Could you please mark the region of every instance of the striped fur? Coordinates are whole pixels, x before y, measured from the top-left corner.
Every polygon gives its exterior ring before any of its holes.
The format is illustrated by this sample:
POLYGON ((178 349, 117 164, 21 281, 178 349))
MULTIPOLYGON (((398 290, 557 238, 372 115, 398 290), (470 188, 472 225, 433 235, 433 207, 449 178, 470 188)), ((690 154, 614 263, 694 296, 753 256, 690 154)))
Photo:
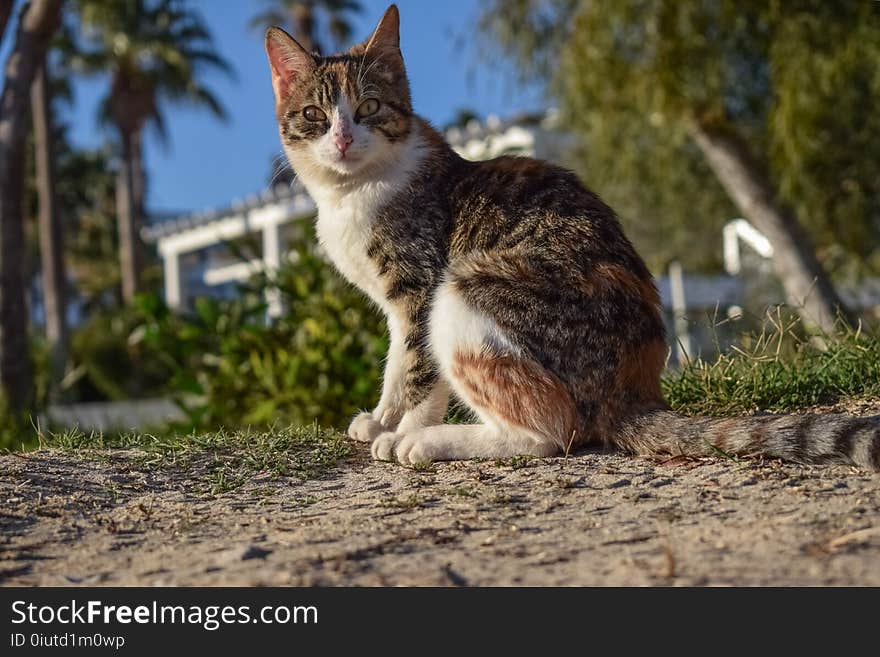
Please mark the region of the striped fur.
POLYGON ((720 451, 727 454, 747 456, 766 456, 806 464, 848 464, 880 471, 880 417, 854 417, 846 414, 768 415, 728 418, 690 418, 663 409, 628 419, 620 425, 614 441, 619 447, 636 454, 715 455, 720 451))
POLYGON ((483 162, 463 161, 428 123, 412 113, 408 83, 399 46, 397 9, 392 5, 369 40, 340 55, 318 57, 305 52, 286 34, 274 28, 266 35, 280 135, 289 159, 318 205, 317 231, 323 247, 340 272, 369 296, 387 317, 392 340, 377 408, 356 416, 348 431, 353 438, 371 442, 373 457, 409 463, 442 459, 509 456, 520 453, 550 455, 580 444, 602 444, 641 454, 762 454, 807 463, 846 463, 880 469, 878 420, 838 416, 768 416, 730 419, 686 418, 669 411, 659 387, 667 349, 656 286, 644 263, 626 237, 615 214, 570 171, 528 158, 505 157, 483 162), (440 425, 452 392, 481 420, 475 425, 440 425), (359 118, 358 109, 367 97, 379 102, 378 112, 359 118), (308 120, 305 107, 318 107, 327 120, 308 120), (348 151, 340 152, 338 136, 344 133, 352 139, 348 151))

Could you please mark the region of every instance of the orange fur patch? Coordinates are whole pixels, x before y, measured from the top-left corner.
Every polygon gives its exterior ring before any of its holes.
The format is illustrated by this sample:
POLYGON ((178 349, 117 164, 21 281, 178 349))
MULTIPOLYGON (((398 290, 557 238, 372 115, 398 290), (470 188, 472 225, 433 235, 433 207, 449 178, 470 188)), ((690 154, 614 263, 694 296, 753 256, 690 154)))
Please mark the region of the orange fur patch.
POLYGON ((573 434, 578 428, 578 416, 570 394, 558 378, 537 363, 509 355, 476 354, 457 352, 454 357, 452 374, 465 388, 470 404, 511 425, 524 428, 538 435, 549 438, 563 450, 571 443, 573 434))
POLYGON ((594 294, 600 289, 614 289, 622 291, 631 296, 642 299, 649 305, 656 306, 660 304, 659 294, 655 285, 651 280, 642 279, 620 265, 611 263, 600 263, 588 274, 584 278, 584 288, 590 294, 594 294))
POLYGON ((617 381, 618 391, 621 397, 637 403, 648 404, 662 403, 663 399, 660 384, 660 376, 666 362, 667 348, 665 341, 658 339, 640 346, 632 351, 622 356, 617 373, 617 381))

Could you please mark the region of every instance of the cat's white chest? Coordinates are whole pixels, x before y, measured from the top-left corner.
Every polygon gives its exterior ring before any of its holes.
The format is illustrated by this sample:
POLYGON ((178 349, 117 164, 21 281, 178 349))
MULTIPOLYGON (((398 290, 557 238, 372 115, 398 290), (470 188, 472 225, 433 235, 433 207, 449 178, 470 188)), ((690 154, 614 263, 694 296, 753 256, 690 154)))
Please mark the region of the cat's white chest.
POLYGON ((370 189, 368 190, 351 192, 342 196, 335 195, 317 199, 318 205, 317 236, 320 243, 332 262, 347 280, 358 287, 382 308, 388 308, 384 286, 375 264, 367 254, 372 232, 372 224, 376 211, 384 196, 381 190, 370 189))

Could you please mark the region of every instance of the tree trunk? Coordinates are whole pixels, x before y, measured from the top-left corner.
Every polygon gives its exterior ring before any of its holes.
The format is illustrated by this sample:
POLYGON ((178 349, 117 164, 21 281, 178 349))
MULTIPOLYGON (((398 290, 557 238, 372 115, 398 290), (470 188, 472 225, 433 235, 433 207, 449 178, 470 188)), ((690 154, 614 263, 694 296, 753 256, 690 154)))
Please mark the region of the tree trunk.
POLYGON ((141 135, 140 131, 130 132, 120 130, 122 146, 122 162, 117 177, 116 195, 117 201, 117 218, 121 280, 123 301, 129 305, 140 290, 140 276, 143 258, 140 237, 140 230, 143 224, 145 183, 141 144, 141 135))
POLYGON ((777 201, 766 174, 751 156, 742 140, 735 135, 718 128, 694 122, 691 126, 691 135, 729 196, 746 218, 767 237, 774 249, 773 266, 788 296, 787 302, 796 308, 806 325, 833 334, 838 316, 853 325, 855 318, 843 305, 827 274, 818 260, 809 239, 790 211, 777 201))
POLYGON ((23 167, 30 88, 40 62, 44 59, 50 39, 59 23, 63 0, 34 0, 24 8, 19 25, 14 46, 6 62, 4 87, 0 101, 0 379, 8 404, 13 411, 23 411, 32 403, 32 376, 27 337, 28 314, 25 301, 25 283, 23 269, 23 195, 24 173, 23 167))
POLYGON ((292 8, 292 15, 294 32, 294 36, 300 44, 307 52, 320 54, 320 47, 315 37, 315 21, 312 7, 304 3, 295 3, 292 8))
POLYGON ((0 44, 2 42, 5 31, 5 29, 13 7, 13 0, 0 0, 0 44))
POLYGON ((31 108, 34 126, 34 133, 40 252, 46 336, 50 351, 50 396, 56 400, 60 391, 60 384, 65 372, 67 343, 66 302, 66 270, 62 253, 63 235, 56 194, 56 178, 54 136, 52 120, 51 96, 45 60, 39 69, 31 90, 31 108))
MULTIPOLYGON (((5 400, 11 410, 20 411, 30 407, 33 393, 32 366, 29 356, 28 333, 28 316, 24 260, 25 248, 23 230, 23 215, 24 167, 20 165, 11 167, 0 180, 0 261, 0 383, 5 400)), ((21 163, 25 156, 25 142, 16 140, 3 150, 3 154, 21 163)))

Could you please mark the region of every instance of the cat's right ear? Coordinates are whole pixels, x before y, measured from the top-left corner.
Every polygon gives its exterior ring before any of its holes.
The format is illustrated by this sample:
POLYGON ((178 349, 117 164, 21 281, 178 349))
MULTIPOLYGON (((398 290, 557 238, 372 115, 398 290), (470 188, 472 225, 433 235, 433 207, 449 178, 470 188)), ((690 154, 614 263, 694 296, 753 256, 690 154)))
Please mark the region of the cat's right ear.
POLYGON ((277 27, 270 27, 266 33, 265 44, 271 70, 273 88, 275 93, 276 104, 280 104, 285 99, 289 93, 291 86, 314 69, 316 63, 314 57, 309 53, 292 37, 282 29, 277 27))

